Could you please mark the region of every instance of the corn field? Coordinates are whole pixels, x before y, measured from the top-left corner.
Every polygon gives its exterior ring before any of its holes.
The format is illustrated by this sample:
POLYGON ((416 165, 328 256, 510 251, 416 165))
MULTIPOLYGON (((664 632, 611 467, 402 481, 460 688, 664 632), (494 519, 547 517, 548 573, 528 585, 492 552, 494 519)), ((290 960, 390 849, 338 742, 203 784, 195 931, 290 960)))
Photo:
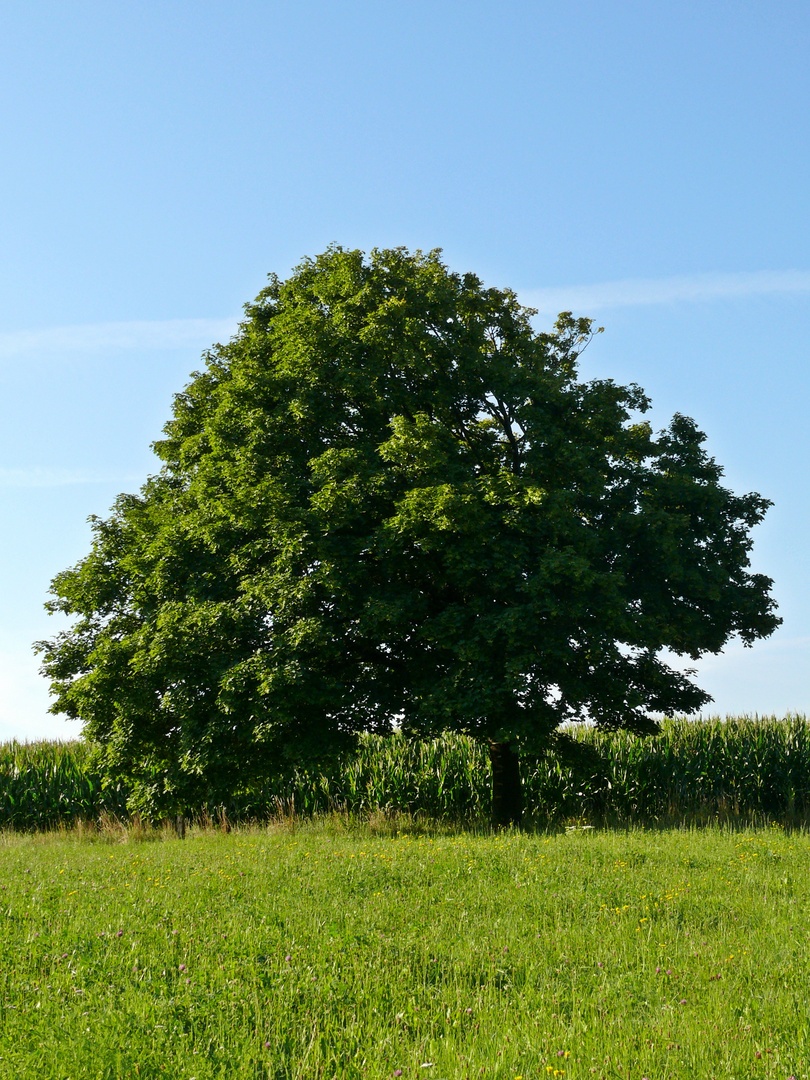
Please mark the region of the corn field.
MULTIPOLYGON (((659 736, 640 738, 624 733, 602 733, 583 727, 571 733, 591 751, 586 763, 564 764, 552 758, 523 759, 522 768, 527 822, 542 827, 574 823, 599 825, 628 823, 703 824, 715 821, 766 820, 789 824, 810 824, 810 720, 794 714, 785 718, 667 719, 659 736)), ((300 770, 234 794, 228 804, 200 806, 199 816, 232 821, 257 821, 288 814, 310 815, 335 811, 356 815, 405 813, 460 822, 484 821, 489 814, 490 774, 486 748, 461 735, 448 734, 440 739, 413 743, 401 737, 362 736, 356 751, 336 762, 330 771, 315 774, 300 770)), ((124 783, 103 787, 88 744, 79 741, 0 744, 0 827, 19 829, 39 829, 108 817, 126 819, 128 793, 124 783)))
POLYGON ((0 744, 0 826, 21 829, 32 829, 52 827, 61 823, 96 820, 103 812, 125 816, 127 792, 122 784, 102 791, 101 778, 90 765, 91 747, 82 741, 56 742, 45 741, 25 743, 14 742, 0 744))

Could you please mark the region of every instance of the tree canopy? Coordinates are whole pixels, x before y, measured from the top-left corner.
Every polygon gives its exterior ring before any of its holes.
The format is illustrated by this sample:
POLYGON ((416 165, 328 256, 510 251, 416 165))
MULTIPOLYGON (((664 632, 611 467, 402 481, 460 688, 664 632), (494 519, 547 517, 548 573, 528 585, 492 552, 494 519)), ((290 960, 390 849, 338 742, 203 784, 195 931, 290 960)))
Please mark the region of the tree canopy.
POLYGON ((750 534, 770 503, 756 494, 731 494, 694 421, 679 414, 658 434, 642 419, 650 404, 639 386, 578 380, 577 355, 593 335, 592 322, 564 312, 551 333, 537 332, 512 291, 484 287, 476 275, 449 272, 437 251, 375 250, 368 255, 335 247, 299 265, 286 282, 272 276, 229 343, 215 346, 180 394, 155 450, 163 464, 136 495, 120 495, 108 519, 91 518, 95 538, 87 558, 54 578, 49 608, 73 617, 72 627, 39 646, 55 698, 53 710, 83 720, 85 734, 101 746, 109 773, 130 778, 140 806, 183 808, 273 771, 284 761, 315 761, 342 748, 360 731, 389 732, 396 724, 417 737, 457 729, 492 745, 497 776, 517 751, 545 751, 565 721, 588 719, 603 727, 654 731, 652 713, 695 712, 711 698, 666 660, 667 652, 694 659, 718 651, 735 634, 748 646, 778 626, 770 579, 749 570, 750 534))

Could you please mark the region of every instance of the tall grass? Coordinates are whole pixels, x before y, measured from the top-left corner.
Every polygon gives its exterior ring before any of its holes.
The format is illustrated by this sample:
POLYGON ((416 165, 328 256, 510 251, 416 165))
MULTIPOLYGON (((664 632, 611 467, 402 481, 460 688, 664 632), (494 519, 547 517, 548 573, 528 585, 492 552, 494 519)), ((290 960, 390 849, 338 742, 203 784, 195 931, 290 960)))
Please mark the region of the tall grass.
MULTIPOLYGON (((522 761, 527 821, 542 827, 566 823, 613 824, 644 822, 703 824, 715 821, 779 821, 786 824, 810 823, 810 722, 802 715, 783 718, 672 719, 665 722, 660 736, 643 739, 624 733, 604 733, 583 727, 571 733, 591 751, 586 763, 566 764, 551 756, 522 761)), ((329 771, 315 773, 300 769, 237 792, 225 806, 211 804, 198 808, 201 816, 260 821, 281 814, 311 815, 335 810, 355 815, 402 812, 461 821, 484 819, 489 812, 490 770, 486 749, 465 737, 449 733, 440 739, 413 743, 401 737, 362 737, 355 752, 337 761, 329 771)), ((41 828, 102 815, 126 816, 126 785, 103 788, 86 743, 45 743, 0 745, 0 823, 20 829, 41 828)))

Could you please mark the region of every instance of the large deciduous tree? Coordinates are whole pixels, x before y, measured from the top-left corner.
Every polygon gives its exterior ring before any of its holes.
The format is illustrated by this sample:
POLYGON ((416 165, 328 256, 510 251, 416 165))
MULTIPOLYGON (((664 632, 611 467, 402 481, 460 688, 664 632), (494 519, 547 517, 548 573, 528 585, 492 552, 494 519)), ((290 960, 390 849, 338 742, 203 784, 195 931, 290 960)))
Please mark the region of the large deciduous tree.
POLYGON ((94 541, 88 557, 54 579, 49 607, 73 617, 72 628, 39 645, 55 698, 53 710, 83 720, 85 734, 100 745, 109 774, 129 777, 139 806, 184 811, 276 770, 280 762, 314 761, 343 747, 360 731, 390 732, 396 724, 415 736, 462 730, 491 747, 494 821, 519 821, 521 808, 518 754, 548 751, 565 721, 588 719, 603 727, 652 732, 651 713, 692 712, 711 700, 689 677, 666 663, 667 652, 695 659, 718 651, 735 634, 747 645, 777 627, 769 579, 749 571, 750 532, 770 504, 757 494, 732 495, 693 421, 679 414, 657 435, 641 417, 649 405, 641 389, 604 380, 578 381, 576 358, 593 331, 589 320, 563 314, 552 333, 537 333, 512 291, 484 287, 476 275, 450 273, 436 252, 332 250, 302 263, 286 282, 272 276, 230 343, 214 347, 175 404, 156 451, 163 464, 136 495, 121 495, 107 520, 93 519, 94 541))

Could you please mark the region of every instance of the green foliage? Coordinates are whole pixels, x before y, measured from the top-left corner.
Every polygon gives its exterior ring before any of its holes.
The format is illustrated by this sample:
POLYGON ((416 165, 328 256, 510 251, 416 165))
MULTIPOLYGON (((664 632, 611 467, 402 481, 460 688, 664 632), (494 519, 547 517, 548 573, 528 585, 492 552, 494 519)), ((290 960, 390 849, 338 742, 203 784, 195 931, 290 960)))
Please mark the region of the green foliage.
POLYGON ((346 750, 360 732, 388 734, 397 718, 404 730, 430 739, 449 729, 533 754, 547 751, 560 724, 589 717, 604 729, 656 730, 649 711, 694 711, 710 699, 661 658, 664 647, 691 659, 718 650, 735 633, 748 645, 777 626, 767 577, 749 573, 750 530, 766 511, 767 499, 728 492, 695 424, 680 414, 657 436, 641 418, 649 403, 639 387, 577 380, 576 356, 592 337, 591 321, 562 314, 552 333, 537 333, 511 290, 486 289, 474 275, 449 273, 436 252, 373 251, 370 256, 334 247, 283 282, 275 277, 252 305, 235 339, 209 352, 205 367, 175 399, 173 415, 155 448, 164 465, 136 495, 121 495, 108 520, 94 519, 94 548, 77 566, 55 577, 50 608, 74 618, 73 628, 40 645, 58 711, 83 720, 107 777, 128 779, 132 808, 155 814, 217 802, 294 764, 309 767, 346 750))
MULTIPOLYGON (((666 720, 659 735, 642 739, 627 732, 603 732, 584 727, 572 734, 582 754, 563 747, 539 759, 526 758, 523 777, 527 820, 541 827, 575 822, 597 824, 643 822, 702 824, 718 821, 779 821, 787 824, 810 823, 810 723, 801 715, 784 719, 666 720)), ((203 802, 191 809, 196 817, 240 821, 262 821, 290 814, 309 816, 341 812, 357 817, 402 813, 452 823, 485 821, 490 803, 490 763, 483 746, 466 736, 449 733, 435 740, 407 740, 401 737, 362 736, 355 750, 344 753, 322 770, 293 767, 259 783, 245 783, 221 803, 203 802)), ((122 784, 104 788, 94 755, 84 743, 0 746, 0 824, 21 829, 40 828, 111 815, 126 819, 127 789, 122 784)))
POLYGON ((623 732, 606 733, 590 730, 577 736, 594 754, 598 763, 592 767, 546 762, 535 793, 538 806, 553 806, 558 820, 572 820, 578 815, 594 823, 639 821, 702 824, 718 820, 776 820, 792 824, 810 822, 810 723, 805 716, 795 715, 783 719, 747 717, 693 721, 683 718, 665 721, 660 735, 642 740, 623 732))
POLYGON ((79 741, 67 743, 42 741, 33 743, 15 742, 0 744, 0 825, 20 829, 40 829, 82 821, 94 821, 102 814, 126 815, 127 791, 121 784, 113 784, 104 788, 89 745, 79 741))
POLYGON ((754 832, 581 832, 553 835, 376 835, 312 825, 224 836, 195 833, 184 843, 96 843, 16 837, 0 847, 2 879, 0 1059, 6 1076, 15 1080, 134 1080, 161 1076, 200 1080, 308 1079, 387 1080, 393 1076, 455 1078, 590 1080, 595 1077, 800 1078, 810 1073, 810 1032, 807 1003, 810 885, 810 837, 771 829, 754 832))

